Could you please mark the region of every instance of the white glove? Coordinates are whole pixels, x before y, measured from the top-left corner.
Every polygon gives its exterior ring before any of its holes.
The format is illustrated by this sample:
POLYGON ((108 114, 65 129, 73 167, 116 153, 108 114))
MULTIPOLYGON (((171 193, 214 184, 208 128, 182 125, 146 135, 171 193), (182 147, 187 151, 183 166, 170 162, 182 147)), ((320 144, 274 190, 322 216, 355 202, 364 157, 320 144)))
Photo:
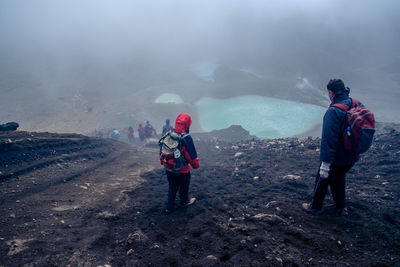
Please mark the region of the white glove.
POLYGON ((326 162, 322 162, 320 168, 319 173, 321 178, 324 179, 328 178, 329 174, 330 168, 331 163, 326 162))

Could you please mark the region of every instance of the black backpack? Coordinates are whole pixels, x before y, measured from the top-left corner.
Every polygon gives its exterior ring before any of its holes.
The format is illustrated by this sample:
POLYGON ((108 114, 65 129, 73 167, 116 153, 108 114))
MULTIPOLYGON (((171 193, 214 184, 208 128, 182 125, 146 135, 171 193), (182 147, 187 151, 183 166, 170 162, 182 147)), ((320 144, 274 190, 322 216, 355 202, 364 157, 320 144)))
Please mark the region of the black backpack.
POLYGON ((166 169, 173 172, 178 173, 182 166, 187 165, 187 161, 184 156, 181 152, 181 148, 184 143, 184 138, 190 134, 181 134, 174 131, 169 131, 159 140, 160 152, 160 163, 165 166, 166 169))

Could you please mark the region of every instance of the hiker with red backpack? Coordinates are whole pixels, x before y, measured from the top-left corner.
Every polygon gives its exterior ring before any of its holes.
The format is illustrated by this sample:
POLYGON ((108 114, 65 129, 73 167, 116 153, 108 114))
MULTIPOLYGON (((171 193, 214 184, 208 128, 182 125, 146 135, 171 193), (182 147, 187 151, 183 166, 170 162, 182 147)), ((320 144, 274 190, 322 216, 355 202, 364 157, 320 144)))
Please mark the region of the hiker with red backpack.
POLYGON ((139 137, 142 142, 145 140, 145 132, 144 128, 141 123, 140 123, 137 130, 138 130, 139 137))
POLYGON ((129 126, 127 130, 127 135, 129 142, 133 142, 134 138, 134 130, 132 126, 129 126))
POLYGON ((350 89, 346 87, 341 79, 331 79, 327 85, 329 96, 331 103, 323 118, 320 154, 320 167, 315 181, 313 197, 311 203, 303 203, 302 208, 315 215, 321 214, 323 203, 329 185, 330 187, 336 210, 339 215, 347 215, 345 191, 345 175, 354 165, 359 159, 359 154, 368 150, 372 142, 375 129, 375 121, 372 112, 365 108, 363 104, 355 99, 349 97, 350 89))
POLYGON ((191 118, 187 113, 182 113, 177 116, 174 130, 170 131, 159 140, 160 148, 160 162, 165 168, 169 184, 167 207, 165 213, 168 214, 175 210, 175 200, 177 192, 179 192, 180 203, 181 207, 189 206, 195 202, 196 198, 189 198, 189 188, 191 176, 190 169, 192 168, 197 169, 200 167, 199 160, 192 138, 189 134, 189 129, 192 122, 191 118))

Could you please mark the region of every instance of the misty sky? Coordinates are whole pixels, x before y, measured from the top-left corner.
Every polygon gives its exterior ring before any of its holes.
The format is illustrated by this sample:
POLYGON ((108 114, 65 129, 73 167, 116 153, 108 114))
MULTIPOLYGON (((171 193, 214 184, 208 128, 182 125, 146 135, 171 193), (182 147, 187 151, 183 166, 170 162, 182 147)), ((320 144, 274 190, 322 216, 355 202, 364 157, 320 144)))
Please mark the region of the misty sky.
POLYGON ((214 59, 238 57, 239 60, 251 63, 256 62, 261 58, 265 60, 272 59, 278 55, 293 59, 300 52, 328 58, 331 50, 336 55, 350 56, 350 60, 361 57, 369 57, 380 58, 384 61, 391 57, 400 55, 388 55, 386 51, 395 51, 398 46, 400 21, 398 14, 400 5, 398 1, 379 1, 357 0, 352 1, 330 0, 323 1, 317 0, 269 1, 259 0, 239 1, 235 0, 203 1, 184 0, 128 1, 95 0, 89 1, 36 1, 2 0, 0 4, 0 31, 3 37, 0 42, 3 53, 17 53, 21 56, 26 56, 32 53, 67 61, 66 55, 73 58, 83 56, 100 60, 113 60, 145 54, 166 60, 209 58, 214 59))
MULTIPOLYGON (((36 1, 2 0, 0 4, 0 80, 1 91, 15 73, 54 83, 59 80, 61 84, 70 77, 74 77, 70 72, 93 68, 118 75, 119 70, 129 68, 161 68, 165 66, 185 66, 197 61, 207 60, 239 68, 250 67, 260 72, 284 77, 300 75, 307 77, 315 86, 324 87, 329 78, 342 77, 349 84, 376 94, 377 89, 383 92, 397 92, 400 81, 399 73, 400 67, 400 1, 392 0, 287 0, 277 1, 255 0, 145 0, 141 1, 103 0, 36 1)), ((389 100, 397 102, 399 94, 395 93, 389 100)))

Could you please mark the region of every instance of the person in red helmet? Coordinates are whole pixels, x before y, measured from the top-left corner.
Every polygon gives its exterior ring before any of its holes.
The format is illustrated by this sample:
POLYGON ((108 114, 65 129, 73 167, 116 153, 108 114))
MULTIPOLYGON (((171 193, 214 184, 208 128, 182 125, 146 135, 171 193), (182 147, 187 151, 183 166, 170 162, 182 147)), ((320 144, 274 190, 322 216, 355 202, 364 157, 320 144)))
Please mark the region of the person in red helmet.
POLYGON ((180 201, 181 206, 187 206, 192 204, 197 200, 194 198, 189 198, 189 188, 191 177, 190 170, 192 166, 194 169, 198 169, 200 167, 199 160, 192 138, 189 134, 189 129, 191 125, 192 121, 190 116, 186 113, 182 113, 177 116, 175 123, 174 132, 178 134, 182 137, 180 149, 180 152, 183 156, 185 160, 183 165, 177 170, 173 170, 164 165, 163 162, 161 162, 165 167, 169 185, 167 204, 166 214, 172 213, 175 209, 175 200, 177 192, 179 191, 179 195, 180 201))

